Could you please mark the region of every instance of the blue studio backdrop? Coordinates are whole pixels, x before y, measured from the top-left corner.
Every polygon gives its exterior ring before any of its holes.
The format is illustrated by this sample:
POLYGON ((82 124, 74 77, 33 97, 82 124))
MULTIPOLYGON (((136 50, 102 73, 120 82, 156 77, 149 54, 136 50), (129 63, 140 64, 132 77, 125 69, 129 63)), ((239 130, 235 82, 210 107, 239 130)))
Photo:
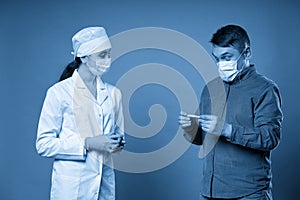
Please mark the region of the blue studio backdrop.
MULTIPOLYGON (((0 14, 0 45, 1 69, 0 80, 2 85, 0 131, 1 136, 0 145, 1 158, 0 165, 0 199, 11 200, 25 199, 36 200, 49 199, 52 163, 53 159, 40 157, 35 151, 35 143, 38 118, 47 89, 57 81, 64 68, 73 58, 71 54, 71 36, 81 28, 89 26, 104 26, 110 37, 127 30, 146 27, 159 27, 177 31, 195 40, 210 54, 211 48, 209 41, 213 33, 222 26, 231 23, 240 25, 246 29, 250 37, 253 56, 252 60, 258 71, 275 81, 278 85, 282 94, 284 118, 281 144, 272 152, 273 192, 275 200, 297 199, 300 182, 300 162, 299 149, 300 111, 298 103, 300 102, 300 91, 297 85, 300 72, 299 64, 300 2, 291 0, 241 1, 168 0, 140 1, 136 0, 120 1, 106 1, 96 0, 82 1, 76 0, 46 1, 1 1, 0 14)), ((184 200, 198 200, 201 168, 198 156, 199 146, 190 146, 180 157, 170 164, 156 170, 143 173, 132 173, 116 169, 116 192, 118 200, 184 200)), ((167 116, 164 124, 157 134, 148 138, 138 138, 128 135, 126 150, 141 153, 154 151, 161 148, 170 142, 179 128, 177 118, 180 111, 180 99, 167 87, 154 83, 142 85, 132 94, 129 105, 130 116, 135 123, 142 127, 152 123, 148 113, 152 105, 160 104, 164 109, 167 116)), ((180 72, 191 85, 198 99, 205 82, 186 60, 173 53, 157 49, 145 49, 128 52, 112 63, 111 70, 102 78, 115 85, 121 77, 136 66, 148 63, 160 63, 180 72)), ((168 75, 158 72, 157 76, 163 77, 168 75)), ((181 82, 175 82, 174 86, 181 86, 181 82)))

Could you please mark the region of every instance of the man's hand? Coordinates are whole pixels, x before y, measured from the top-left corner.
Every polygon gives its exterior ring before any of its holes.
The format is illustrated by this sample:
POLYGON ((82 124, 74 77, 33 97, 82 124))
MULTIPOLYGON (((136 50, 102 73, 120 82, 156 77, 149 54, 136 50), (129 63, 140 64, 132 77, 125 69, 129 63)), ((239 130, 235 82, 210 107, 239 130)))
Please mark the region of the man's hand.
POLYGON ((186 140, 192 143, 194 140, 196 136, 198 128, 197 120, 194 118, 188 116, 188 114, 182 111, 181 111, 178 119, 179 121, 179 123, 184 130, 185 131, 184 136, 186 140))
POLYGON ((201 127, 204 132, 208 133, 212 133, 214 132, 218 121, 218 117, 213 115, 201 115, 199 119, 199 122, 201 127))
POLYGON ((186 130, 187 129, 192 128, 192 124, 193 126, 196 122, 196 120, 192 118, 188 117, 188 114, 182 111, 181 110, 178 120, 179 120, 179 124, 180 124, 182 128, 186 130))
POLYGON ((232 130, 232 126, 231 125, 226 123, 223 121, 219 120, 219 119, 217 116, 213 115, 201 115, 199 119, 199 122, 201 127, 204 132, 218 136, 224 136, 228 138, 230 138, 232 130))

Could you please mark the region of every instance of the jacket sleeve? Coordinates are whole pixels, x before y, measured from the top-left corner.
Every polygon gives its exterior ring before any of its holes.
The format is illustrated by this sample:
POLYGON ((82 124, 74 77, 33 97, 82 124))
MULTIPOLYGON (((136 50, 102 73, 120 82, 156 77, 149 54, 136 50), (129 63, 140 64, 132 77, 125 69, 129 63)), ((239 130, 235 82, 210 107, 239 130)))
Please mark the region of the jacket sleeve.
POLYGON ((232 124, 232 133, 230 138, 231 142, 237 144, 247 147, 255 149, 268 151, 274 149, 279 143, 281 136, 281 124, 283 116, 281 109, 281 100, 279 91, 276 86, 273 85, 266 88, 254 106, 254 128, 248 128, 232 124))
POLYGON ((193 122, 192 126, 187 129, 188 128, 184 128, 184 136, 187 141, 193 144, 197 145, 201 145, 203 144, 202 135, 202 131, 201 127, 198 127, 198 125, 194 123, 193 122))
POLYGON ((60 97, 58 93, 54 88, 50 88, 47 93, 42 109, 39 120, 38 127, 36 143, 36 147, 37 151, 41 156, 50 157, 54 157, 55 159, 74 160, 85 160, 86 152, 82 142, 79 134, 73 133, 68 132, 68 134, 62 133, 66 130, 63 130, 63 113, 62 104, 58 97, 60 97), (64 137, 61 136, 64 134, 64 137))

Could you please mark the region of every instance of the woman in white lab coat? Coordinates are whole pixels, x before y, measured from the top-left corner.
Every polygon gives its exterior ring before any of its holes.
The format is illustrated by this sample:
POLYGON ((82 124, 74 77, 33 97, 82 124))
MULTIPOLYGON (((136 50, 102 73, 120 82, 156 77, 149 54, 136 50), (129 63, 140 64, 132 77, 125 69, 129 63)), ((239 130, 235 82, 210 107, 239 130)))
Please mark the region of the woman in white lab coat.
POLYGON ((88 200, 92 199, 111 200, 115 200, 115 179, 112 160, 112 154, 121 150, 124 145, 124 133, 123 128, 124 124, 121 101, 121 94, 119 89, 101 80, 101 76, 107 71, 110 66, 111 60, 110 56, 111 46, 109 39, 103 27, 88 27, 75 34, 72 39, 73 47, 74 61, 68 65, 61 77, 60 81, 48 89, 41 112, 38 127, 36 145, 38 153, 42 156, 54 158, 50 198, 57 200, 66 200, 81 199, 88 200))

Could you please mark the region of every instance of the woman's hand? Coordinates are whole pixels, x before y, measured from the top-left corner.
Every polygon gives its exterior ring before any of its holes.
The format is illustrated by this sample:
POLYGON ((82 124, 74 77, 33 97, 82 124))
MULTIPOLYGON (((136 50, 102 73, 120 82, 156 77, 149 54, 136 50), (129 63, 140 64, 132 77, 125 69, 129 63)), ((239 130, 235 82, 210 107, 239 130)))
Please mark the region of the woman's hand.
POLYGON ((112 153, 118 150, 120 141, 113 138, 108 135, 100 135, 92 137, 87 137, 85 140, 85 148, 89 151, 107 152, 112 153))

